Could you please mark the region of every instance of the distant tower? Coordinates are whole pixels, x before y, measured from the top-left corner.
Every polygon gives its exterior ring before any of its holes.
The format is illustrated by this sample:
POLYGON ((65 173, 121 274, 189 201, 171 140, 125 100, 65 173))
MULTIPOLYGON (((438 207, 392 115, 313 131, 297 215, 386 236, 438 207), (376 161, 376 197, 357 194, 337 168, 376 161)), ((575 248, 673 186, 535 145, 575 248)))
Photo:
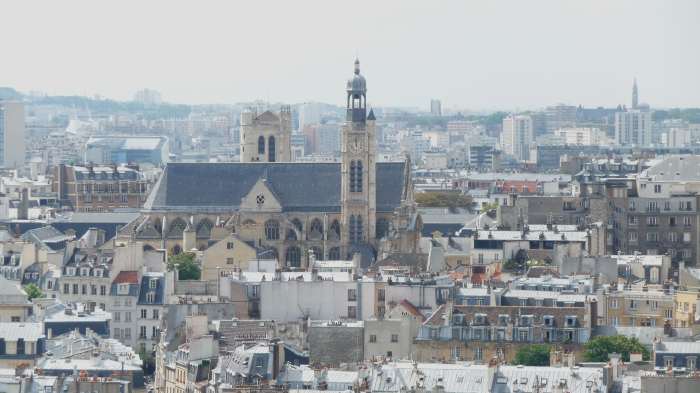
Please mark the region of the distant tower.
POLYGON ((366 80, 360 73, 360 62, 356 60, 354 66, 354 76, 347 81, 346 91, 347 95, 346 121, 342 128, 341 145, 341 176, 342 230, 341 237, 344 244, 348 245, 347 251, 351 251, 356 246, 363 243, 367 243, 375 237, 376 209, 376 156, 375 117, 372 109, 367 115, 366 108, 366 80))
POLYGON ((632 99, 632 109, 637 109, 638 107, 638 88, 636 78, 634 78, 633 86, 632 99))
POLYGON ((291 110, 289 106, 282 106, 279 113, 267 111, 259 115, 251 110, 245 110, 241 113, 240 122, 240 152, 241 162, 291 162, 291 135, 292 127, 291 110))

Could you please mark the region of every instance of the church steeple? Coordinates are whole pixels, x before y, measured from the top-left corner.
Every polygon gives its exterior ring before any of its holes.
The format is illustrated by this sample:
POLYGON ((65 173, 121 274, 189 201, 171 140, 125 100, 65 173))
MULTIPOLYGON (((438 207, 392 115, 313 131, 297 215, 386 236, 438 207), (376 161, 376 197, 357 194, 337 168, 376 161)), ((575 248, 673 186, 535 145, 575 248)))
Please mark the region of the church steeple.
POLYGON ((364 123, 366 118, 366 81, 360 72, 360 64, 359 59, 356 59, 354 65, 354 74, 347 82, 346 93, 347 91, 347 110, 346 121, 356 123, 364 123))
POLYGON ((638 107, 638 89, 636 77, 635 76, 633 84, 632 99, 632 109, 637 109, 638 107))
POLYGON ((341 139, 341 237, 349 255, 361 244, 366 244, 375 239, 376 235, 376 152, 375 117, 372 111, 367 116, 366 93, 366 81, 360 71, 360 62, 356 59, 354 63, 354 74, 348 81, 346 86, 347 112, 346 121, 342 128, 341 139))

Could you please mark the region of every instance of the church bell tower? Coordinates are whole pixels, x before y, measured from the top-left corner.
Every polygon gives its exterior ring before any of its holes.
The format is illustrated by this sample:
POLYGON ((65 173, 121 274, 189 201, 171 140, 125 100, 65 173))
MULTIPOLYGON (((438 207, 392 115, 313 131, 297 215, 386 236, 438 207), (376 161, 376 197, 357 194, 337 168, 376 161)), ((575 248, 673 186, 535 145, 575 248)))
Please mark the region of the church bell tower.
POLYGON ((372 110, 367 114, 366 89, 366 79, 361 75, 359 59, 354 62, 354 75, 347 81, 346 92, 346 121, 342 128, 341 154, 342 158, 341 166, 342 242, 346 247, 346 252, 351 253, 358 245, 371 243, 375 239, 376 223, 376 154, 375 117, 372 110))

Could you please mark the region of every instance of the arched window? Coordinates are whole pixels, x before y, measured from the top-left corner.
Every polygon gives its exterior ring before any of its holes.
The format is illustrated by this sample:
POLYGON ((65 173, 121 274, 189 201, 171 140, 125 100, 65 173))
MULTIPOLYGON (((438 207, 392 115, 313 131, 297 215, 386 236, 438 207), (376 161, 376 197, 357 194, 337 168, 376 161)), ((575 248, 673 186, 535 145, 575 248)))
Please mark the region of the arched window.
POLYGON ((274 220, 269 220, 265 222, 265 236, 267 240, 279 240, 280 236, 280 226, 278 221, 274 220))
POLYGON ((196 234, 197 232, 197 237, 202 238, 209 238, 211 234, 211 230, 214 226, 213 222, 207 218, 203 218, 198 224, 196 234))
POLYGON ((287 266, 292 267, 301 267, 301 252, 298 246, 292 246, 287 248, 286 255, 286 262, 287 266))
POLYGON ((316 246, 312 246, 311 248, 310 246, 310 251, 312 251, 314 255, 316 260, 324 260, 324 256, 323 249, 320 247, 316 246))
POLYGON ((294 241, 298 240, 296 234, 295 230, 292 228, 288 228, 286 234, 286 240, 289 240, 294 241))
POLYGON ((350 192, 362 192, 363 187, 362 182, 362 172, 363 166, 362 161, 358 160, 357 161, 353 160, 350 165, 350 192))
POLYGON ((265 140, 264 136, 259 136, 258 141, 258 154, 264 154, 265 152, 265 140))
POLYGON ((168 233, 167 232, 168 237, 175 238, 180 238, 183 236, 183 232, 187 225, 186 221, 179 217, 176 217, 169 226, 168 233))
POLYGON ((356 161, 352 160, 350 164, 350 192, 355 192, 355 187, 356 165, 356 161))
POLYGON ((338 247, 332 247, 331 249, 330 247, 328 258, 330 260, 340 260, 340 248, 338 247))
POLYGON ((363 166, 362 161, 358 160, 356 164, 356 174, 355 179, 356 183, 355 188, 356 192, 362 192, 363 190, 363 166))
POLYGON ((319 240, 323 239, 323 224, 320 219, 316 218, 311 223, 309 231, 309 236, 308 236, 310 240, 319 240))
POLYGON ((377 220, 376 227, 376 239, 380 239, 384 237, 388 234, 389 226, 389 221, 383 218, 381 218, 377 220))
POLYGON ((291 220, 291 221, 294 226, 298 231, 302 231, 303 225, 302 227, 302 222, 297 218, 295 218, 291 220))
POLYGON ((328 235, 329 240, 339 240, 340 238, 340 225, 338 221, 334 220, 331 224, 329 230, 330 228, 328 235))
POLYGON ((181 253, 182 251, 182 247, 177 244, 172 248, 171 253, 173 255, 177 255, 181 253))
POLYGON ((358 215, 350 215, 349 232, 350 243, 356 244, 362 242, 362 236, 363 228, 362 217, 358 215))
POLYGON ((268 161, 270 162, 274 162, 276 161, 275 138, 274 136, 270 136, 268 140, 268 161))

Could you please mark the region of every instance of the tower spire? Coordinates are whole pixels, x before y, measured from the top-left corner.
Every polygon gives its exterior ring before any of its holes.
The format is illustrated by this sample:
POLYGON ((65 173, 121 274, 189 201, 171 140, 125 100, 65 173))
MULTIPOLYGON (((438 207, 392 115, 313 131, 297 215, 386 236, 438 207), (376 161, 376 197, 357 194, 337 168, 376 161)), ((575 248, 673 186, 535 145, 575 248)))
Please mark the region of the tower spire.
POLYGON ((632 102, 632 109, 637 109, 638 107, 638 89, 636 77, 635 76, 633 83, 632 102))

